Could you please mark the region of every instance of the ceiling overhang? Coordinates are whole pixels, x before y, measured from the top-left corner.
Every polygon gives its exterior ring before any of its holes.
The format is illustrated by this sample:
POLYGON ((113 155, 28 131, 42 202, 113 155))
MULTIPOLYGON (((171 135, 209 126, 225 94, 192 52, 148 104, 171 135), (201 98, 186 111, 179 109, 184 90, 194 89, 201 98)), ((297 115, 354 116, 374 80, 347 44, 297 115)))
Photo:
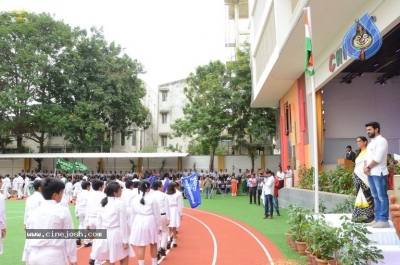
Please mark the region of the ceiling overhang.
MULTIPOLYGON (((266 68, 271 69, 264 82, 260 82, 255 89, 253 87, 253 100, 251 106, 255 108, 262 107, 278 107, 279 101, 305 71, 305 35, 303 15, 300 15, 288 37, 281 47, 276 47, 270 60, 266 68)), ((315 68, 318 68, 326 58, 319 58, 319 55, 324 53, 325 49, 330 46, 332 41, 338 34, 340 35, 354 20, 360 12, 360 10, 365 10, 366 0, 336 0, 333 6, 330 1, 318 0, 310 0, 307 6, 311 7, 313 39, 313 53, 315 58, 315 68)), ((379 6, 379 1, 374 4, 379 6)))

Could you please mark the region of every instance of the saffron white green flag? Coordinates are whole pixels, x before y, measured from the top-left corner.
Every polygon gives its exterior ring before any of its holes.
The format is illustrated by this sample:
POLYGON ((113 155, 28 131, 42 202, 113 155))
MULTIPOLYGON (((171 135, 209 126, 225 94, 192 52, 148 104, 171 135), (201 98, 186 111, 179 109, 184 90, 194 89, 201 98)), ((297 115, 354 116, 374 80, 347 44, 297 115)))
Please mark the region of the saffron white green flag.
POLYGON ((305 18, 305 47, 306 51, 305 62, 305 72, 310 76, 314 75, 314 63, 312 51, 311 29, 311 26, 310 26, 307 12, 306 11, 305 18))

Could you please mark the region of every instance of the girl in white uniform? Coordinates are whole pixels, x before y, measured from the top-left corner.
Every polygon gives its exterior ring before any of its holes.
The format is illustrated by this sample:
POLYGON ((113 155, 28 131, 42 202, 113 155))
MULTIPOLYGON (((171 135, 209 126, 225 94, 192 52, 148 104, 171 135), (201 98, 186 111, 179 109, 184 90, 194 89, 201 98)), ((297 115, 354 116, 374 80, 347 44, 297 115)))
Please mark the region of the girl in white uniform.
POLYGON ((170 223, 169 221, 170 235, 172 232, 172 243, 174 247, 177 247, 176 238, 177 229, 180 225, 182 216, 183 202, 182 195, 181 193, 176 191, 177 184, 171 181, 168 185, 166 194, 168 199, 170 210, 170 223))
MULTIPOLYGON (((5 199, 4 195, 0 193, 0 254, 4 253, 3 252, 3 248, 2 241, 3 239, 6 235, 6 226, 5 207, 5 199)), ((0 177, 0 181, 2 180, 0 177)))
POLYGON ((105 260, 107 265, 113 264, 119 260, 121 265, 127 265, 129 261, 129 257, 134 257, 135 255, 132 248, 128 243, 127 223, 126 210, 123 201, 119 199, 121 196, 122 190, 118 182, 110 182, 105 189, 106 197, 101 201, 101 205, 98 209, 96 224, 96 229, 107 229, 107 239, 94 239, 93 242, 91 257, 96 260, 105 260))
POLYGON ((138 248, 138 265, 144 265, 145 249, 146 245, 150 244, 150 250, 152 265, 157 265, 157 244, 159 240, 158 234, 160 234, 162 229, 159 207, 156 198, 152 196, 149 196, 150 184, 148 181, 144 180, 139 183, 140 196, 135 196, 132 202, 132 210, 136 215, 132 227, 129 243, 138 248))

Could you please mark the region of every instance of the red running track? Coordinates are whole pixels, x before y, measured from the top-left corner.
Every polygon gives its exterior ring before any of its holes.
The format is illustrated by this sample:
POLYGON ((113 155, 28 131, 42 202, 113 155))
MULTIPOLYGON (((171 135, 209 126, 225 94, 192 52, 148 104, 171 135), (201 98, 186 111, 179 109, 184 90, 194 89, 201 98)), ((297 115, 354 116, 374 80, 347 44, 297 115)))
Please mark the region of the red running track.
MULTIPOLYGON (((246 224, 228 217, 200 210, 192 209, 185 207, 182 225, 179 229, 177 241, 178 248, 174 248, 167 252, 167 256, 158 262, 162 265, 178 265, 182 264, 199 265, 258 265, 273 264, 272 260, 282 260, 284 257, 277 247, 262 234, 253 228, 246 224)), ((78 261, 79 265, 88 264, 91 247, 87 248, 80 247, 78 250, 78 261)), ((151 264, 149 249, 147 246, 146 253, 145 264, 151 264)), ((129 259, 129 264, 134 265, 138 264, 136 257, 129 259)))

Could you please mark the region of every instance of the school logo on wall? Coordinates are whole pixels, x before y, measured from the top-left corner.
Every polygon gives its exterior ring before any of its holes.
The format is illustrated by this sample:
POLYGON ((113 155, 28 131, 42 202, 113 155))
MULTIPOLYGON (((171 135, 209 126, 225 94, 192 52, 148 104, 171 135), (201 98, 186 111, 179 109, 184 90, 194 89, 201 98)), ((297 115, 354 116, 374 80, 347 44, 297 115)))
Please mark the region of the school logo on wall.
POLYGON ((363 60, 370 58, 378 52, 382 44, 382 38, 379 30, 376 26, 372 17, 366 12, 360 19, 356 19, 355 23, 349 30, 345 36, 343 40, 343 49, 346 54, 351 57, 356 59, 363 60))

